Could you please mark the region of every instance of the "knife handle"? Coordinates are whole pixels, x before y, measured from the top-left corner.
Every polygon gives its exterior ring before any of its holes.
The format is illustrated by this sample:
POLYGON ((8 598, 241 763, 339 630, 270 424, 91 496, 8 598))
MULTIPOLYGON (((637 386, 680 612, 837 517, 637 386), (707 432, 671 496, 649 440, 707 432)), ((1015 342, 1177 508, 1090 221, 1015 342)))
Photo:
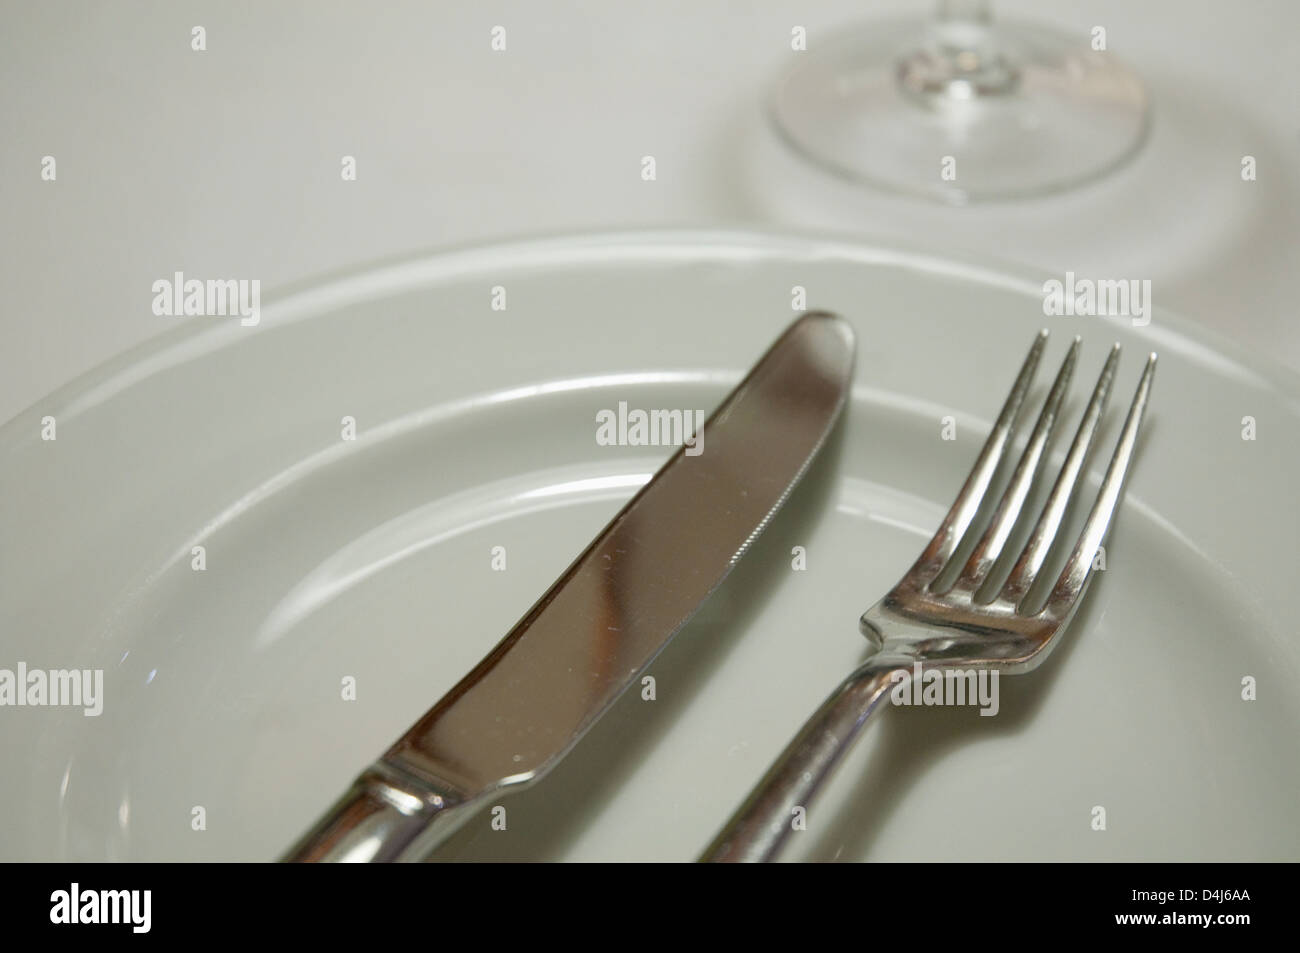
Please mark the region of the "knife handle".
POLYGON ((467 799, 447 790, 438 790, 422 779, 415 778, 381 760, 359 775, 348 790, 282 858, 280 862, 419 862, 478 810, 477 799, 467 799))
POLYGON ((765 862, 773 860, 793 829, 797 809, 807 810, 809 804, 860 733, 868 717, 897 680, 895 672, 905 681, 910 680, 911 662, 874 656, 840 684, 812 715, 701 857, 700 862, 765 862))

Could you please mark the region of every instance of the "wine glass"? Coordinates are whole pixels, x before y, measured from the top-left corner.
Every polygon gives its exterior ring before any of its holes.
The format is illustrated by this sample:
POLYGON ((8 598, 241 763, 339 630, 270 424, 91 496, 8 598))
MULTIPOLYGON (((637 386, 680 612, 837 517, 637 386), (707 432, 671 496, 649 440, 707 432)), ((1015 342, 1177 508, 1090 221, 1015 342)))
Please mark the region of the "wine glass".
POLYGON ((844 177, 883 189, 955 203, 1025 198, 1061 191, 1103 176, 1134 155, 1144 140, 1150 119, 1146 90, 1134 72, 1107 52, 1103 26, 1078 35, 1024 23, 994 23, 987 0, 940 0, 936 16, 930 22, 890 21, 858 27, 796 55, 796 64, 780 78, 770 102, 770 117, 782 137, 803 156, 844 177))

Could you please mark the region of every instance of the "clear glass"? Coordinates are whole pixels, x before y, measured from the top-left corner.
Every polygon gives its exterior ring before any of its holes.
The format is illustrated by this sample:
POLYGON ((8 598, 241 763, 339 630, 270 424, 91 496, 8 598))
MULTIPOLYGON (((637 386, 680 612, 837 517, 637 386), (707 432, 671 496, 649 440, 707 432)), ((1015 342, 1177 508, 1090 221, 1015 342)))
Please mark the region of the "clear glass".
POLYGON ((1026 198, 1071 188, 1102 176, 1135 155, 1144 140, 1149 121, 1148 95, 1136 74, 1105 49, 1105 36, 1092 31, 1073 34, 1029 24, 993 22, 987 1, 941 0, 931 21, 886 21, 853 28, 824 43, 813 39, 778 82, 770 103, 772 121, 783 138, 803 156, 842 176, 883 189, 957 203, 1026 198))

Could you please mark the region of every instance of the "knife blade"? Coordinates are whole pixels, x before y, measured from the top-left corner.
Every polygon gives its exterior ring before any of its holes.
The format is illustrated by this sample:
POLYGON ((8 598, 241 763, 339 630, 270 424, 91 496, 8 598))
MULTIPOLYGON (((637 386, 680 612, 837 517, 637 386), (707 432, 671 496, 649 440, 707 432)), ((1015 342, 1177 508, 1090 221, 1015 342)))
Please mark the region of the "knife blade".
POLYGON ((466 677, 424 715, 381 757, 358 776, 350 788, 281 859, 292 862, 419 861, 502 790, 529 784, 543 777, 636 679, 730 572, 779 509, 827 439, 847 399, 853 369, 854 335, 842 317, 815 311, 794 320, 704 424, 692 454, 680 447, 500 642, 466 677))

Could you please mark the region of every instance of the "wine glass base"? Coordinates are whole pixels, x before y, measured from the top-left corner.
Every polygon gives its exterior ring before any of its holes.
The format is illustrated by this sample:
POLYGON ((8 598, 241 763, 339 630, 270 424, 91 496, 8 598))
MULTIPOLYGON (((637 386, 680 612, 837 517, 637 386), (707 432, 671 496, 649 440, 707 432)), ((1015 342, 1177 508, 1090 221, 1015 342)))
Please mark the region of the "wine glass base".
POLYGON ((999 58, 976 73, 934 70, 923 51, 925 21, 889 21, 847 31, 826 44, 795 55, 796 63, 779 80, 770 101, 770 118, 781 135, 794 150, 836 174, 879 189, 955 203, 1028 198, 1066 190, 1102 176, 1131 158, 1144 142, 1150 119, 1145 88, 1135 73, 1109 53, 1092 50, 1089 37, 1022 23, 998 23, 992 34, 999 58))

